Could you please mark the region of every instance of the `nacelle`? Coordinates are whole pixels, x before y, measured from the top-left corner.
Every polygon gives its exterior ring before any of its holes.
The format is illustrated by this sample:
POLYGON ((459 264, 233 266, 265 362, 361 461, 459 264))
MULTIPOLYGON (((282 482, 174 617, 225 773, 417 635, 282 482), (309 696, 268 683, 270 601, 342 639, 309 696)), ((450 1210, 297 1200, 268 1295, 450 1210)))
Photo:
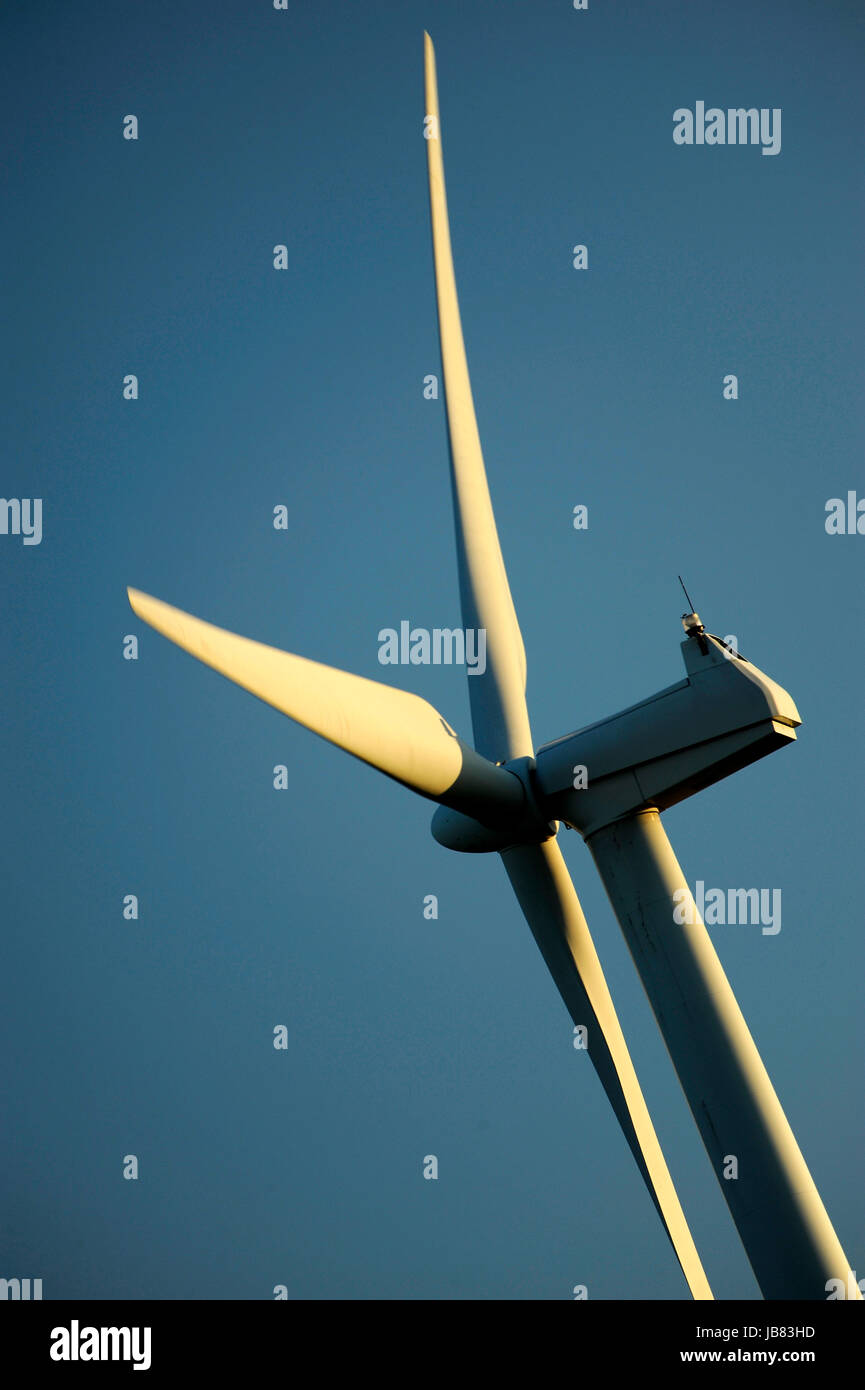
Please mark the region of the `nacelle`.
POLYGON ((537 752, 535 777, 538 796, 548 814, 566 822, 587 837, 599 828, 650 805, 663 810, 795 739, 794 728, 802 722, 790 694, 701 626, 694 629, 681 645, 688 678, 613 716, 545 745, 537 752), (586 785, 581 787, 575 768, 586 768, 586 785))

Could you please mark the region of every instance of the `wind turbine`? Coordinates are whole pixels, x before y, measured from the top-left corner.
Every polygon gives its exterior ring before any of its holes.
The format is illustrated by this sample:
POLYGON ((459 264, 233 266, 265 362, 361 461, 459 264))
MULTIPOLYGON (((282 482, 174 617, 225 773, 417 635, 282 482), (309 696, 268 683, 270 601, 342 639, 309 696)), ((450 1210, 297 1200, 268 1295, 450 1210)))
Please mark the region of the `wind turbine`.
POLYGON ((432 231, 462 612, 465 629, 486 632, 486 668, 469 679, 474 748, 427 702, 418 696, 283 652, 212 625, 132 588, 129 603, 139 617, 195 657, 322 737, 438 805, 431 830, 441 845, 464 852, 498 852, 533 935, 575 1024, 588 1028, 589 1054, 667 1232, 694 1299, 713 1298, 652 1124, 592 939, 556 839, 560 820, 580 831, 593 854, 764 1297, 824 1299, 827 1279, 839 1278, 852 1289, 849 1267, 661 825, 658 812, 794 739, 799 717, 790 695, 705 629, 694 611, 684 616, 686 678, 627 710, 535 750, 527 712, 525 652, 496 531, 476 422, 460 321, 447 215, 434 52, 425 33, 425 120, 432 231), (685 893, 694 919, 677 925, 673 908, 685 893), (738 1157, 740 1177, 725 1182, 721 1169, 728 1154, 738 1157), (585 766, 588 784, 577 788, 572 773, 585 766))

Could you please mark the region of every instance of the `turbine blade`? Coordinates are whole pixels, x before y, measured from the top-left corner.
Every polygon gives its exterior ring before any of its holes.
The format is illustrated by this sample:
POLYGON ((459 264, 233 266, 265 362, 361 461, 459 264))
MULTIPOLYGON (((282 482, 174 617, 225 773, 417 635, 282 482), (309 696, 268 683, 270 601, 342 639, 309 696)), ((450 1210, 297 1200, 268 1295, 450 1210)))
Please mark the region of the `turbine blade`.
POLYGON ((547 965, 575 1024, 585 1024, 588 1031, 588 1052, 662 1220, 694 1299, 707 1300, 713 1297, 653 1127, 583 912, 559 847, 553 839, 541 845, 516 847, 502 852, 503 862, 524 914, 547 965))
POLYGON ((296 656, 221 629, 132 588, 128 590, 130 605, 140 618, 199 660, 312 731, 423 796, 495 825, 511 820, 524 804, 525 794, 517 776, 495 766, 469 748, 430 704, 418 696, 296 656))
POLYGON ((426 127, 430 201, 440 340, 450 449, 451 474, 463 623, 466 628, 486 631, 486 669, 483 675, 472 674, 469 687, 475 745, 478 751, 495 761, 534 756, 525 698, 526 678, 525 650, 505 570, 489 494, 470 383, 458 303, 447 212, 434 50, 429 35, 425 33, 426 127))

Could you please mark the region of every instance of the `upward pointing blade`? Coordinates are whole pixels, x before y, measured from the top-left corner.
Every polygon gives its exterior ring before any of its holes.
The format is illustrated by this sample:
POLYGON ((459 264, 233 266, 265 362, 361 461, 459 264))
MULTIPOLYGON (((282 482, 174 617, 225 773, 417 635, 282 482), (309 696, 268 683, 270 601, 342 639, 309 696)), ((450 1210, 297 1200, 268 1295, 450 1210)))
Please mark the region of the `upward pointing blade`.
POLYGON ((553 839, 542 845, 517 847, 501 853, 507 873, 539 948, 575 1024, 587 1025, 589 1054, 666 1229, 694 1299, 711 1300, 713 1296, 658 1142, 589 930, 559 847, 553 839))
POLYGON ((134 589, 128 589, 129 601, 137 615, 184 650, 306 727, 423 796, 494 825, 519 815, 524 803, 524 790, 517 776, 493 765, 465 745, 429 702, 409 693, 290 654, 226 631, 134 589))
POLYGON ((439 324, 448 426, 461 598, 464 627, 486 630, 486 669, 483 675, 472 674, 469 686, 475 746, 485 756, 498 761, 534 756, 525 698, 526 676, 525 652, 501 552, 488 488, 475 413, 460 319, 449 230, 442 153, 434 50, 429 35, 425 33, 426 127, 430 201, 439 324))
MULTIPOLYGON (((456 290, 446 202, 434 52, 429 35, 425 36, 426 126, 431 215, 440 332, 448 423, 461 598, 465 625, 486 628, 487 669, 483 677, 473 676, 469 683, 476 748, 487 757, 505 760, 534 756, 525 697, 526 673, 525 653, 499 543, 487 483, 471 391, 456 290)), ((511 882, 551 973, 576 1023, 586 1022, 591 1028, 590 1056, 663 1221, 694 1298, 710 1299, 712 1295, 657 1140, 577 896, 557 844, 551 839, 544 844, 511 848, 501 854, 511 882)))

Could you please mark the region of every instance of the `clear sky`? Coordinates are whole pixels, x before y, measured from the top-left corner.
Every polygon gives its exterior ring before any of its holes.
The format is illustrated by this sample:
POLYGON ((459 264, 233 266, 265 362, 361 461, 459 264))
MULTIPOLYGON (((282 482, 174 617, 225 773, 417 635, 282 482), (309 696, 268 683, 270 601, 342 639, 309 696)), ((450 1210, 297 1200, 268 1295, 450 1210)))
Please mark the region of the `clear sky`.
MULTIPOLYGON (((583 1283, 591 1299, 683 1299, 688 1291, 629 1151, 495 857, 448 854, 429 835, 432 806, 334 749, 178 651, 130 613, 127 583, 244 635, 423 694, 469 739, 466 678, 458 668, 379 665, 380 628, 460 626, 443 402, 423 399, 423 377, 440 371, 422 125, 424 27, 436 43, 445 168, 462 316, 491 491, 529 661, 528 701, 537 746, 682 679, 679 572, 706 623, 792 692, 804 720, 797 743, 669 812, 664 822, 691 884, 782 890, 782 931, 717 926, 711 934, 852 1266, 865 1273, 862 1149, 863 535, 826 535, 826 500, 865 490, 862 462, 863 12, 859 3, 592 0, 584 13, 563 0, 392 0, 392 4, 146 1, 126 6, 9 2, 2 17, 7 352, 2 376, 3 496, 43 499, 42 543, 0 534, 4 665, 2 1277, 42 1277, 45 1298, 271 1298, 278 1283, 294 1298, 566 1299, 583 1283), (782 109, 782 150, 675 145, 672 112, 695 105, 782 109), (288 766, 289 790, 273 790, 274 765, 288 766), (126 374, 138 375, 139 400, 122 399, 126 374), (139 637, 139 660, 123 660, 125 635, 139 637), (572 268, 574 245, 588 246, 588 270, 572 268), (139 896, 139 920, 122 918, 128 893, 139 896), (438 895, 438 920, 423 918, 424 895, 438 895), (438 1181, 422 1178, 427 1154, 438 1156, 438 1181)), ((588 851, 566 830, 560 835, 681 1200, 717 1297, 759 1295, 588 851)))

